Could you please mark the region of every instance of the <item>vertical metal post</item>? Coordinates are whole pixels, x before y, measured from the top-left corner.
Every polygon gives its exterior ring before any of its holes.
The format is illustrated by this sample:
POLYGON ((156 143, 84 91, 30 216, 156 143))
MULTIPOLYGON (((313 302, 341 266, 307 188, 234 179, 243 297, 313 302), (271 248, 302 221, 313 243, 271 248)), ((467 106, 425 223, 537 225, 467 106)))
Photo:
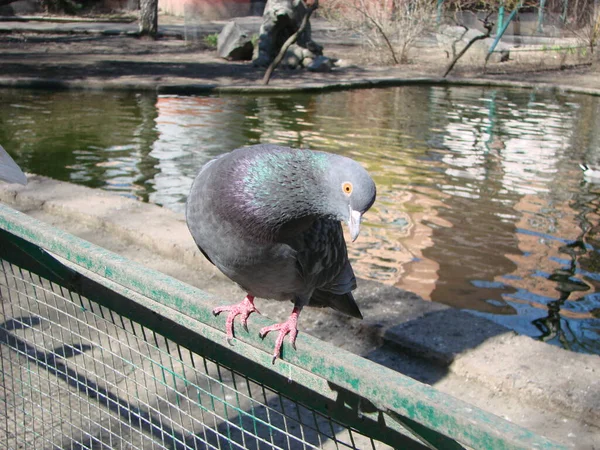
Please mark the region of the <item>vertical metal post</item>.
POLYGON ((486 57, 486 63, 489 58, 495 49, 498 43, 508 27, 510 23, 514 18, 522 5, 522 0, 517 4, 517 5, 512 11, 506 21, 501 28, 499 27, 497 36, 491 46, 486 57))
POLYGON ((497 36, 500 36, 504 33, 500 30, 502 30, 504 25, 504 12, 505 14, 504 0, 502 0, 498 11, 497 28, 497 36))
POLYGON ((488 134, 488 138, 485 143, 486 153, 489 153, 492 144, 494 139, 494 134, 496 122, 497 114, 496 99, 497 95, 497 91, 493 90, 491 93, 490 98, 488 114, 489 125, 486 127, 486 131, 488 134))
POLYGON ((546 0, 540 0, 538 11, 537 32, 542 34, 543 30, 544 8, 545 6, 546 0))
POLYGON ((563 7, 560 19, 563 23, 563 24, 566 23, 568 7, 569 0, 563 0, 563 7))

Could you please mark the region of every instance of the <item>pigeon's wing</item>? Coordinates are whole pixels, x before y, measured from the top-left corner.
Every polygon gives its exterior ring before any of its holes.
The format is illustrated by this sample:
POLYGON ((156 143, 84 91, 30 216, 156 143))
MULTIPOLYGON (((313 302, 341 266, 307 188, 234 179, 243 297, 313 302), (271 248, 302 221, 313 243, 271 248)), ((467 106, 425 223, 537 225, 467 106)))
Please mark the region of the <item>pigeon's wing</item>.
POLYGON ((355 276, 352 268, 350 263, 346 257, 346 262, 343 268, 338 275, 325 286, 321 289, 339 295, 348 293, 356 289, 357 285, 355 276))
POLYGON ((27 185, 27 179, 25 175, 19 167, 11 157, 5 150, 1 145, 0 147, 0 179, 10 183, 18 183, 23 185, 27 185))
POLYGON ((308 228, 294 237, 290 243, 291 247, 297 252, 296 256, 298 269, 304 280, 306 286, 314 289, 329 285, 343 269, 347 260, 346 247, 340 222, 328 219, 316 218, 308 228))
POLYGON ((307 288, 312 294, 308 302, 313 306, 328 306, 355 317, 362 317, 351 293, 356 287, 356 280, 347 256, 347 251, 340 222, 333 220, 320 218, 315 220, 309 228, 294 239, 291 245, 296 250, 297 268, 307 288))
MULTIPOLYGON (((216 157, 208 162, 201 168, 199 173, 193 183, 201 182, 203 178, 207 176, 215 162, 229 154, 225 153, 216 157)), ((190 210, 190 205, 188 204, 186 208, 186 220, 191 233, 194 235, 195 224, 189 220, 190 210)), ((208 261, 214 265, 214 263, 203 248, 197 244, 198 248, 208 261)), ((195 192, 194 188, 192 187, 190 194, 187 200, 188 203, 196 200, 191 198, 191 194, 195 192)))

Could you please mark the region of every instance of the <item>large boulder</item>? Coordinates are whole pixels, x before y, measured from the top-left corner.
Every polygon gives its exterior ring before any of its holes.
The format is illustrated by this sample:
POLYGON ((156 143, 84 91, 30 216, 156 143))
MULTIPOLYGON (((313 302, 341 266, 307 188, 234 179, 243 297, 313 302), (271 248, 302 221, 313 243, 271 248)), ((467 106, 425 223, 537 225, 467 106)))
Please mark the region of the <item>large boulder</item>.
POLYGON ((291 69, 295 69, 302 66, 303 54, 302 49, 303 48, 293 43, 288 49, 285 54, 281 63, 285 67, 291 69))
MULTIPOLYGON (((438 45, 446 54, 448 58, 452 58, 454 54, 460 52, 472 39, 486 33, 478 29, 446 25, 440 26, 436 35, 438 45)), ((494 40, 492 37, 476 41, 460 60, 461 64, 479 65, 484 63, 488 51, 494 40)), ((509 59, 509 56, 512 46, 501 41, 496 46, 495 51, 490 58, 490 62, 503 62, 509 59)))
POLYGON ((41 3, 37 0, 19 0, 6 4, 0 1, 0 15, 2 16, 29 15, 37 13, 41 11, 41 3))
MULTIPOLYGON (((307 10, 304 2, 300 0, 268 0, 263 15, 263 21, 260 30, 257 49, 256 47, 253 64, 258 67, 266 67, 272 62, 287 39, 298 30, 307 10)), ((304 30, 298 37, 296 44, 302 48, 306 48, 317 55, 322 54, 322 47, 312 41, 311 34, 310 21, 304 30)))
POLYGON ((281 63, 283 67, 290 69, 294 69, 302 67, 306 67, 316 59, 314 58, 319 58, 320 55, 300 46, 296 44, 292 44, 288 49, 285 54, 281 63))
POLYGON ((218 36, 217 47, 217 52, 220 57, 229 60, 251 60, 253 53, 253 45, 251 40, 246 31, 241 28, 235 21, 229 21, 224 27, 218 36))

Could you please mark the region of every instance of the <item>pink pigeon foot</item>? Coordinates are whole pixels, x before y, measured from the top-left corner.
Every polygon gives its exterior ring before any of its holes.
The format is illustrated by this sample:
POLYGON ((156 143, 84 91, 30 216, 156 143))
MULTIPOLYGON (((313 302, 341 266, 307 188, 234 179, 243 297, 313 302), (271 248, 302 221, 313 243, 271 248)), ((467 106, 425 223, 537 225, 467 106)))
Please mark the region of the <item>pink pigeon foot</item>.
POLYGON ((285 336, 289 333, 292 347, 296 350, 295 341, 298 333, 297 324, 300 309, 295 306, 287 321, 267 327, 262 328, 259 333, 260 337, 263 338, 271 331, 280 331, 276 341, 272 362, 274 364, 276 359, 281 355, 281 349, 285 336))
POLYGON ((260 313, 255 306, 253 302, 255 297, 249 294, 238 304, 214 308, 212 312, 216 316, 225 311, 229 311, 226 321, 226 334, 228 343, 232 346, 232 341, 234 336, 233 329, 234 320, 236 316, 241 315, 241 323, 245 330, 248 331, 247 324, 248 318, 251 313, 254 312, 260 313))

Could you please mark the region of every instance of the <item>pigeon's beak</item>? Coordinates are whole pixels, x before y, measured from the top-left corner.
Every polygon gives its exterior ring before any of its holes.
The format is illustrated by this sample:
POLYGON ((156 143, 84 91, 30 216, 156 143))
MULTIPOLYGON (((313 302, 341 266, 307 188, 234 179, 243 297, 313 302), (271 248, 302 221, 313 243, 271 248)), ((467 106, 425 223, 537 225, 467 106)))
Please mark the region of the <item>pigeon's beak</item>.
POLYGON ((360 225, 362 214, 361 212, 353 210, 354 209, 350 208, 350 217, 348 222, 349 232, 350 230, 351 240, 354 242, 358 236, 360 231, 360 225))

